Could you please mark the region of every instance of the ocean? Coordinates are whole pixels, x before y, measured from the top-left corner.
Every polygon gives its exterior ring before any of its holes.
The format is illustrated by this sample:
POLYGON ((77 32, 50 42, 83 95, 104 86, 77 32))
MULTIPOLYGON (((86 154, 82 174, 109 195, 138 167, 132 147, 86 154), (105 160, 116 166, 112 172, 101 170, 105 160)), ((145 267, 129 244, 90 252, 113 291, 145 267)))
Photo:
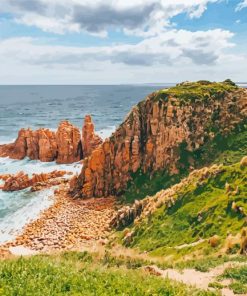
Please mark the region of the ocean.
MULTIPOLYGON (((154 84, 152 85, 135 85, 81 86, 0 86, 0 144, 12 142, 17 136, 18 130, 22 128, 28 128, 37 129, 42 127, 46 127, 55 130, 61 120, 69 120, 75 125, 81 128, 85 114, 91 114, 95 125, 96 132, 103 138, 109 137, 115 129, 124 119, 134 105, 155 90, 171 86, 173 84, 154 84)), ((29 189, 16 192, 4 192, 0 190, 0 244, 13 239, 16 235, 20 233, 25 224, 36 218, 40 212, 50 206, 53 201, 51 198, 54 188, 39 192, 31 193, 29 189)), ((59 165, 53 162, 49 163, 43 163, 39 161, 31 161, 27 158, 20 161, 7 158, 0 158, 0 174, 14 173, 23 171, 31 175, 33 173, 49 172, 58 169, 64 169, 68 171, 79 172, 81 169, 81 164, 59 165)), ((246 87, 246 84, 240 85, 246 87)))
MULTIPOLYGON (((96 132, 103 138, 108 137, 123 120, 133 106, 138 102, 146 97, 150 93, 158 89, 171 86, 171 84, 157 85, 125 85, 103 86, 0 86, 0 144, 12 142, 17 136, 18 130, 22 128, 29 128, 35 129, 46 127, 55 130, 61 120, 69 120, 75 125, 81 128, 85 114, 91 114, 95 125, 96 132)), ((36 218, 40 212, 50 206, 53 202, 51 198, 54 188, 39 192, 31 193, 29 189, 16 192, 4 192, 0 190, 0 244, 10 240, 20 233, 25 224, 36 218)), ((33 173, 49 172, 58 169, 64 169, 69 171, 78 172, 81 170, 81 164, 61 165, 54 163, 43 163, 39 161, 32 161, 25 159, 20 161, 7 158, 0 158, 0 174, 14 173, 23 171, 31 175, 33 173)))

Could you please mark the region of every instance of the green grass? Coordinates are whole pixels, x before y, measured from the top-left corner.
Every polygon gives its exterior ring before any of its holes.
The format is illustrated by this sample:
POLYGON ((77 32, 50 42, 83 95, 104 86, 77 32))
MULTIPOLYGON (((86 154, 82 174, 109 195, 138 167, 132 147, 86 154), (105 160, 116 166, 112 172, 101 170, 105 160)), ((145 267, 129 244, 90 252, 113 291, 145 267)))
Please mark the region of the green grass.
POLYGON ((155 257, 149 256, 145 259, 137 258, 123 255, 125 254, 115 255, 111 254, 110 250, 105 252, 104 256, 100 259, 101 264, 108 267, 120 267, 124 266, 128 269, 138 269, 141 267, 149 265, 156 265, 160 268, 164 270, 170 268, 181 270, 188 268, 194 269, 198 271, 205 272, 226 262, 237 262, 241 263, 243 262, 247 263, 247 256, 234 255, 214 256, 216 255, 205 256, 201 258, 192 259, 188 260, 178 260, 178 261, 166 259, 166 257, 155 257))
POLYGON ((206 272, 213 268, 214 268, 226 262, 246 262, 247 264, 247 257, 243 256, 235 256, 237 255, 231 256, 227 255, 221 256, 210 255, 212 256, 205 256, 199 259, 183 260, 176 262, 171 266, 174 268, 180 269, 191 268, 202 272, 206 272))
POLYGON ((235 130, 225 137, 218 135, 213 141, 209 142, 198 150, 192 156, 196 161, 196 167, 200 167, 211 163, 214 164, 224 164, 226 165, 233 164, 240 161, 243 157, 247 155, 247 122, 245 121, 236 127, 235 130))
POLYGON ((179 98, 180 102, 183 104, 200 101, 208 102, 212 99, 219 99, 223 98, 226 93, 236 90, 239 87, 230 81, 220 82, 199 81, 197 82, 188 82, 182 83, 168 89, 165 89, 158 91, 155 100, 166 100, 170 97, 174 97, 179 98))
POLYGON ((176 194, 176 203, 168 209, 165 205, 155 211, 151 218, 142 220, 142 222, 133 228, 134 232, 133 240, 130 247, 136 247, 143 251, 148 251, 155 255, 165 255, 176 254, 181 257, 185 255, 201 248, 205 255, 209 255, 211 251, 215 252, 215 249, 211 248, 206 242, 193 247, 188 247, 178 250, 174 247, 184 244, 190 244, 201 239, 207 239, 213 235, 217 235, 222 238, 226 237, 229 231, 233 234, 238 233, 246 224, 245 216, 247 213, 247 167, 241 167, 239 163, 223 167, 222 172, 201 182, 196 181, 185 188, 176 194), (242 207, 245 214, 233 211, 231 207, 233 201, 237 206, 242 207), (231 192, 227 194, 225 188, 226 181, 230 184, 231 192), (234 191, 238 186, 239 192, 234 196, 234 191), (199 212, 202 219, 199 219, 199 212))
POLYGON ((129 183, 126 191, 121 197, 121 201, 125 203, 132 203, 137 199, 142 199, 148 195, 153 195, 157 192, 164 188, 167 188, 179 182, 181 178, 181 175, 177 175, 171 176, 165 170, 156 172, 151 176, 147 173, 143 173, 143 172, 139 170, 138 172, 132 175, 132 179, 129 183))
POLYGON ((230 268, 226 269, 223 274, 220 278, 223 279, 225 278, 234 280, 232 281, 234 282, 229 285, 230 290, 231 289, 237 294, 246 294, 247 292, 247 266, 241 266, 243 267, 230 268))
POLYGON ((209 283, 209 287, 216 289, 221 289, 225 287, 220 283, 218 282, 211 282, 213 283, 209 283))
POLYGON ((152 296, 156 295, 179 296, 191 295, 192 296, 212 296, 217 294, 213 292, 203 291, 197 290, 175 282, 150 275, 140 270, 130 270, 105 267, 93 261, 93 258, 85 253, 67 253, 61 256, 35 256, 28 258, 23 258, 1 261, 0 268, 0 295, 9 296, 28 296, 79 295, 95 295, 99 296, 104 295, 134 295, 148 295, 152 296))

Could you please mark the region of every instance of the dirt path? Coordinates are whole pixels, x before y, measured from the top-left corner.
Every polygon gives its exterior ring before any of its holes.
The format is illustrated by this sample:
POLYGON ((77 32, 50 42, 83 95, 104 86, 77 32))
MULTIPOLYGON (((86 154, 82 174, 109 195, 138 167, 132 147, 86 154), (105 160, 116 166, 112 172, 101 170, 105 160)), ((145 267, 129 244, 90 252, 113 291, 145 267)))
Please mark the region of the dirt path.
POLYGON ((193 243, 180 245, 179 246, 175 246, 174 249, 180 250, 181 249, 189 247, 192 247, 202 243, 206 240, 205 239, 201 239, 193 243))
MULTIPOLYGON (((214 268, 207 272, 201 272, 194 269, 184 269, 181 271, 174 269, 169 269, 163 270, 156 266, 148 266, 144 269, 151 273, 162 277, 181 282, 187 285, 194 286, 200 289, 205 289, 203 290, 209 289, 209 284, 217 280, 217 277, 223 274, 225 269, 233 267, 238 267, 243 265, 247 265, 247 263, 231 262, 227 262, 214 268)), ((222 296, 229 296, 236 295, 231 290, 227 288, 223 288, 221 291, 222 296)))
MULTIPOLYGON (((38 251, 47 252, 55 250, 66 250, 77 249, 84 245, 87 246, 99 241, 103 244, 110 232, 109 223, 114 213, 115 203, 115 198, 111 197, 107 198, 102 198, 83 200, 74 200, 67 194, 68 190, 67 185, 63 185, 55 193, 55 204, 43 212, 39 218, 26 226, 22 234, 16 238, 14 242, 8 243, 4 246, 12 248, 18 246, 28 248, 34 251, 38 251)), ((16 250, 21 250, 20 248, 16 250)))

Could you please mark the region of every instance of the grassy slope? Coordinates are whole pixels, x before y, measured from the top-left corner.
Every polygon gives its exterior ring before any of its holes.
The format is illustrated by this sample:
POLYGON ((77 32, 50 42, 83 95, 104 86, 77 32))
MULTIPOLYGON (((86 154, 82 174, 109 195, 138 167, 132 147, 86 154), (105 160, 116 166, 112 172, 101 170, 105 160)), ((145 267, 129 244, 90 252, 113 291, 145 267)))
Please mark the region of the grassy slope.
POLYGON ((196 290, 174 282, 149 275, 140 270, 127 270, 123 268, 119 269, 105 267, 96 262, 86 253, 75 253, 71 252, 58 256, 34 256, 26 259, 22 258, 2 261, 0 265, 0 295, 10 296, 40 296, 47 295, 51 296, 56 295, 95 295, 99 296, 104 295, 110 296, 111 295, 148 295, 152 296, 157 295, 181 296, 190 295, 203 296, 216 295, 216 293, 196 290))
MULTIPOLYGON (((156 255, 166 255, 174 253, 173 247, 184 244, 189 244, 197 241, 201 238, 203 239, 208 238, 216 234, 224 239, 229 231, 234 234, 238 233, 246 223, 244 215, 231 209, 233 200, 238 206, 242 207, 247 215, 247 167, 241 167, 239 163, 237 164, 225 166, 224 171, 215 177, 209 178, 200 185, 193 184, 189 186, 182 191, 177 193, 177 200, 174 206, 167 208, 164 206, 156 210, 151 219, 142 221, 141 224, 135 227, 135 235, 131 247, 138 247, 139 249, 149 251, 156 255), (231 190, 230 194, 226 194, 225 185, 226 181, 230 184, 231 190), (238 185, 239 193, 235 195, 233 193, 238 185), (198 213, 201 213, 202 219, 198 219, 198 213)), ((208 246, 207 241, 199 246, 181 249, 175 252, 182 256, 185 253, 191 252, 195 249, 201 248, 207 250, 208 246)))

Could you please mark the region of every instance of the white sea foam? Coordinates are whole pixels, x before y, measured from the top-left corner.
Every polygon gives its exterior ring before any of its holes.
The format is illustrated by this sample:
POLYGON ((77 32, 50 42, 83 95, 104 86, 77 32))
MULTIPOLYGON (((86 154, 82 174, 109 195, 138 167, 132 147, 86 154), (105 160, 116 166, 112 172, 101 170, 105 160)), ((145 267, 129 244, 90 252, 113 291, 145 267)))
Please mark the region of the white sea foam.
POLYGON ((1 136, 0 141, 0 145, 8 144, 13 143, 16 139, 2 138, 1 136))
POLYGON ((110 137, 113 132, 115 132, 116 127, 114 126, 109 126, 106 128, 95 132, 104 140, 109 137, 110 137))
MULTIPOLYGON (((16 235, 20 234, 24 226, 31 221, 39 216, 40 212, 52 205, 53 201, 50 197, 53 193, 52 189, 45 190, 38 192, 31 193, 29 188, 27 189, 15 192, 4 192, 0 189, 0 244, 8 241, 14 239, 16 235)), ((54 162, 47 163, 34 160, 30 160, 26 158, 22 160, 14 160, 7 158, 0 158, 0 174, 14 174, 20 171, 24 171, 30 175, 33 173, 47 173, 56 170, 64 170, 75 173, 80 173, 82 166, 80 163, 66 164, 59 165, 54 162)))
POLYGON ((31 192, 27 189, 17 192, 1 192, 0 197, 0 204, 1 208, 0 213, 2 212, 3 216, 0 220, 0 243, 4 243, 13 239, 22 232, 23 227, 28 223, 35 219, 39 216, 40 212, 52 205, 53 201, 51 195, 53 194, 54 188, 53 189, 49 189, 38 192, 31 192))
MULTIPOLYGON (((40 212, 52 205, 53 201, 51 197, 54 189, 49 189, 38 192, 30 192, 29 187, 27 189, 15 192, 4 192, 0 189, 0 244, 14 239, 22 230, 25 225, 38 217, 40 212)), ((42 162, 38 160, 31 160, 27 158, 20 160, 15 160, 8 158, 0 158, 0 174, 15 174, 21 171, 23 171, 30 176, 34 173, 48 173, 55 170, 64 170, 75 173, 79 173, 82 167, 82 163, 64 164, 57 164, 54 162, 42 162)), ((115 126, 110 126, 105 129, 99 130, 98 134, 104 139, 110 136, 115 130, 115 126)))
POLYGON ((83 166, 79 163, 67 164, 57 164, 54 162, 42 162, 38 160, 31 160, 28 158, 26 158, 22 160, 15 160, 8 158, 0 158, 0 174, 14 174, 18 172, 23 171, 31 176, 34 173, 48 173, 55 170, 64 170, 75 173, 79 173, 82 167, 83 166))

